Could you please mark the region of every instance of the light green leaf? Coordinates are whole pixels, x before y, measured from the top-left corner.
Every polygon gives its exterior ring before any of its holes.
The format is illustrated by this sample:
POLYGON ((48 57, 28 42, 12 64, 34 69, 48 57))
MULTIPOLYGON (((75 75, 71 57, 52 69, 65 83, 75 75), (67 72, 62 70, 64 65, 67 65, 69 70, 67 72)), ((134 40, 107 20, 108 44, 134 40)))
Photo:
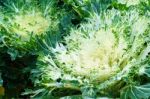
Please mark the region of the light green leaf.
POLYGON ((139 71, 139 74, 142 75, 144 74, 148 76, 149 78, 150 76, 150 65, 149 64, 145 64, 147 65, 142 66, 139 71))
POLYGON ((17 50, 13 49, 9 48, 11 49, 8 49, 7 53, 11 56, 11 60, 15 60, 18 55, 19 54, 17 50))
POLYGON ((72 95, 74 96, 68 96, 62 97, 59 99, 83 99, 82 96, 83 95, 72 95))

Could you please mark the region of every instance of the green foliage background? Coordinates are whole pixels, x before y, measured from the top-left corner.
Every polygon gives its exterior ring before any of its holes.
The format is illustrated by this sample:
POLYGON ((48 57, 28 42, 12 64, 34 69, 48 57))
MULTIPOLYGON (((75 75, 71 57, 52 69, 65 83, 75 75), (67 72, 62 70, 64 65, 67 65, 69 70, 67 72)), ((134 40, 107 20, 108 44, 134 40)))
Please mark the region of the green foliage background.
MULTIPOLYGON (((0 94, 2 98, 7 99, 15 98, 17 99, 21 98, 26 99, 30 98, 41 99, 100 99, 103 97, 110 98, 133 99, 148 99, 150 95, 150 59, 150 55, 149 57, 150 50, 147 51, 144 60, 139 65, 144 65, 144 70, 141 75, 138 75, 139 68, 133 67, 127 78, 125 76, 122 81, 115 82, 116 86, 115 87, 110 85, 110 88, 98 91, 102 87, 109 86, 109 80, 104 83, 105 84, 95 86, 91 84, 85 83, 84 86, 80 86, 78 80, 65 80, 60 78, 55 81, 53 81, 49 75, 49 68, 51 63, 48 64, 46 61, 44 61, 45 56, 50 55, 59 66, 61 64, 57 63, 55 59, 55 54, 52 49, 57 47, 57 44, 60 43, 66 45, 65 38, 66 37, 75 30, 80 30, 84 32, 89 33, 87 31, 91 28, 95 30, 94 24, 98 25, 97 19, 95 22, 93 16, 98 15, 103 17, 107 11, 116 10, 122 13, 120 17, 125 15, 133 11, 137 11, 139 14, 139 16, 144 16, 150 20, 150 0, 139 0, 140 2, 138 4, 134 4, 137 0, 125 0, 127 2, 122 2, 123 0, 0 0, 0 72, 1 76, 0 83, 5 90, 4 94, 0 94), (14 28, 18 28, 17 25, 13 25, 12 23, 16 15, 25 15, 29 12, 37 12, 40 11, 45 19, 50 20, 50 22, 47 30, 40 35, 33 35, 33 33, 29 33, 29 40, 22 40, 21 36, 17 36, 19 35, 10 29, 14 28), (85 24, 91 24, 94 27, 86 28, 85 24), (133 4, 131 2, 129 5, 128 1, 133 1, 133 4)), ((148 26, 149 28, 146 33, 147 38, 144 42, 145 46, 149 45, 150 37, 150 23, 148 26)), ((124 23, 122 24, 128 34, 130 31, 130 26, 128 26, 124 23)), ((118 19, 116 22, 123 22, 118 19)), ((99 23, 103 25, 103 23, 99 23)))

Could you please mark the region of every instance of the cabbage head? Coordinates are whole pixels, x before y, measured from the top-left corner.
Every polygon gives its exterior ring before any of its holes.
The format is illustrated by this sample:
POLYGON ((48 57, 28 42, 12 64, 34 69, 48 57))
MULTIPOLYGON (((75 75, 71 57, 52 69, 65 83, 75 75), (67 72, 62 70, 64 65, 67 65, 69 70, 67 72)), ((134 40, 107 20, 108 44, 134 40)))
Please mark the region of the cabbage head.
POLYGON ((147 16, 143 16, 139 14, 137 10, 131 10, 127 12, 121 12, 117 10, 113 9, 107 11, 100 14, 93 14, 89 19, 88 17, 88 22, 82 23, 79 28, 72 28, 70 32, 64 39, 62 42, 57 42, 57 47, 51 47, 43 41, 43 45, 47 46, 51 53, 47 55, 40 55, 37 69, 32 70, 32 78, 35 82, 35 86, 40 86, 41 89, 35 91, 36 95, 32 96, 37 96, 41 94, 45 95, 47 94, 51 97, 64 97, 61 99, 73 99, 73 97, 80 97, 84 99, 102 99, 102 97, 112 98, 131 99, 147 99, 150 95, 150 85, 149 81, 150 73, 150 55, 149 57, 150 49, 150 18, 147 16), (63 95, 61 93, 65 93, 65 96, 63 95), (74 94, 76 91, 77 95, 74 94))
POLYGON ((50 31, 58 31, 58 18, 56 18, 57 13, 54 12, 56 12, 56 8, 54 7, 56 2, 52 1, 45 0, 43 1, 41 0, 37 2, 37 0, 6 0, 3 6, 0 6, 0 11, 1 9, 0 16, 0 37, 2 41, 3 46, 4 46, 8 49, 8 53, 14 58, 16 58, 13 56, 21 56, 26 53, 36 54, 34 53, 37 52, 37 43, 36 38, 42 39, 48 33, 46 32, 50 33, 50 31))

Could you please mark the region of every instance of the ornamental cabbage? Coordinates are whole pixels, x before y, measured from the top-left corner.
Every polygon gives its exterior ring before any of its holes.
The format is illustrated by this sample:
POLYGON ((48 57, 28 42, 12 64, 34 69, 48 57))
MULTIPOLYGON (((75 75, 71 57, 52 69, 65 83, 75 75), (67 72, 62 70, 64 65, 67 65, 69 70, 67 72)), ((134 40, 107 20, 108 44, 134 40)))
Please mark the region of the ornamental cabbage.
POLYGON ((56 9, 54 6, 55 6, 55 2, 46 2, 46 0, 44 1, 41 0, 39 4, 36 1, 32 0, 27 0, 13 1, 9 0, 4 3, 4 7, 0 7, 1 12, 0 13, 0 38, 1 38, 3 43, 2 44, 8 49, 7 53, 11 55, 13 60, 17 57, 19 56, 20 57, 27 53, 35 54, 36 51, 37 53, 38 48, 36 39, 37 37, 40 39, 44 38, 44 36, 51 33, 51 31, 58 31, 58 22, 59 24, 57 17, 56 18, 57 13, 54 13, 56 9))
POLYGON ((32 78, 34 78, 35 86, 39 86, 51 89, 49 91, 43 89, 40 93, 49 94, 54 97, 57 96, 58 98, 59 89, 63 89, 67 90, 72 89, 76 91, 81 91, 83 98, 87 99, 87 97, 93 99, 97 97, 103 98, 103 96, 116 98, 120 97, 123 99, 142 99, 140 94, 145 93, 145 96, 141 95, 144 99, 150 96, 149 84, 145 83, 141 83, 142 77, 146 74, 149 78, 150 72, 149 74, 150 59, 149 55, 150 51, 150 31, 149 27, 150 21, 149 17, 140 15, 138 11, 134 9, 127 12, 121 12, 117 10, 113 9, 99 14, 94 13, 89 19, 88 17, 87 22, 80 24, 80 28, 73 28, 70 32, 64 39, 62 42, 58 42, 55 47, 48 46, 48 44, 43 40, 43 44, 52 52, 47 55, 41 55, 39 58, 38 67, 32 71, 32 78))

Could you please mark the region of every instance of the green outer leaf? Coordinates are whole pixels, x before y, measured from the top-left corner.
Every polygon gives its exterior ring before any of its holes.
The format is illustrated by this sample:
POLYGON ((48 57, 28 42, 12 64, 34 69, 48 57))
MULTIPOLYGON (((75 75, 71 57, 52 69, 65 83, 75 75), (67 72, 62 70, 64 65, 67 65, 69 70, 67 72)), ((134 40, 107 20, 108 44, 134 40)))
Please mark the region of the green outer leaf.
POLYGON ((150 83, 147 84, 139 86, 133 86, 131 85, 124 88, 121 93, 121 99, 148 99, 150 96, 150 83))

